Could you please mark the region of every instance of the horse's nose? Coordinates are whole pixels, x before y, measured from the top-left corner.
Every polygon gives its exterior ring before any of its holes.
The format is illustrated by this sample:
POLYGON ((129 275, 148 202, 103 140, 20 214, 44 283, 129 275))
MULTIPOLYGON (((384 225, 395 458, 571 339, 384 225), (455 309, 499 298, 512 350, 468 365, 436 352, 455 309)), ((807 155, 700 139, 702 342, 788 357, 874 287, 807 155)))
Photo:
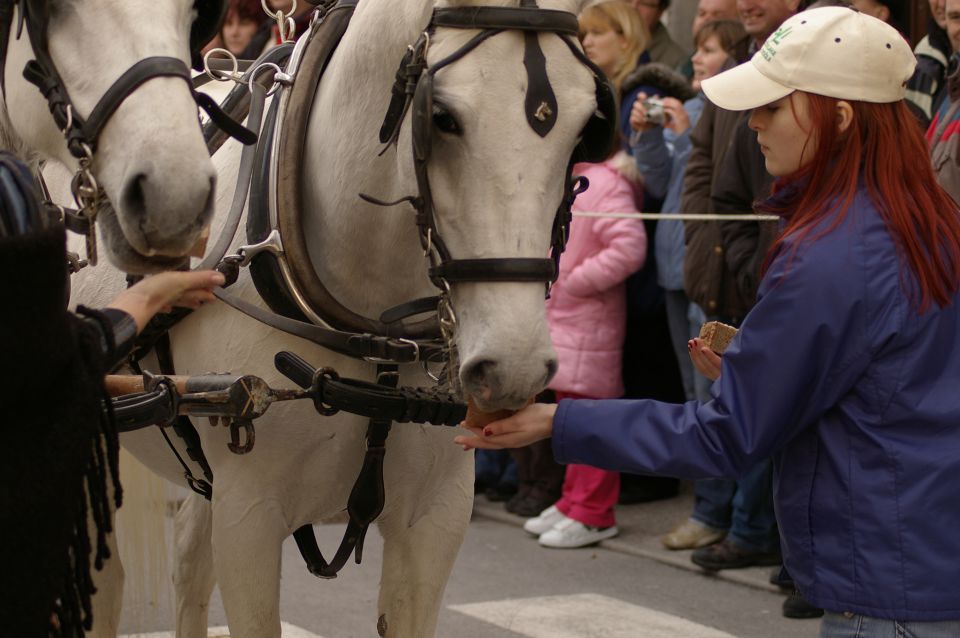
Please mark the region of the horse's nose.
POLYGON ((131 169, 122 187, 119 213, 121 220, 128 219, 128 227, 124 229, 128 239, 137 250, 147 255, 158 254, 173 256, 184 256, 195 243, 199 232, 211 218, 214 207, 216 187, 216 173, 211 165, 204 170, 192 171, 170 187, 169 179, 164 177, 165 170, 147 161, 142 165, 131 169))
POLYGON ((485 409, 517 409, 526 404, 530 397, 542 390, 557 371, 558 362, 554 355, 543 359, 540 365, 532 364, 528 370, 512 370, 493 359, 481 358, 465 361, 461 368, 460 377, 465 391, 477 400, 478 404, 485 409))

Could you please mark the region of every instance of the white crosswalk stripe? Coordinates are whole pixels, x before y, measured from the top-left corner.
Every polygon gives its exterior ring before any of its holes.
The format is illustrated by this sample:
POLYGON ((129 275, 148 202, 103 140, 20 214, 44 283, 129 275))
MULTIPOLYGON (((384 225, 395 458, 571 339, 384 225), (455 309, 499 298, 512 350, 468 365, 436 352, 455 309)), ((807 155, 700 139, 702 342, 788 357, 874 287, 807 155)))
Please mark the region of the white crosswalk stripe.
MULTIPOLYGON (((285 622, 281 622, 281 634, 282 638, 323 638, 318 635, 296 626, 285 622)), ((119 636, 119 638, 174 638, 176 634, 172 631, 158 632, 143 634, 132 634, 119 636)), ((227 627, 221 626, 219 627, 212 627, 208 629, 208 638, 229 638, 229 631, 227 627)))
POLYGON ((529 638, 635 638, 640 635, 646 638, 735 638, 731 634, 672 615, 597 594, 578 594, 515 599, 448 606, 448 608, 529 638))

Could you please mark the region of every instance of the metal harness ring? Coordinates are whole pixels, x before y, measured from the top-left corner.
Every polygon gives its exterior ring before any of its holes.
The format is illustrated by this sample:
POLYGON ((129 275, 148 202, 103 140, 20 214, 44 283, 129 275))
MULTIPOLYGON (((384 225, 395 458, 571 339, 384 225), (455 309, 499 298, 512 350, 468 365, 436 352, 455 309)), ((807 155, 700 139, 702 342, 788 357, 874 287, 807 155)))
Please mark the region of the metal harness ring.
POLYGON ((208 77, 216 81, 225 82, 230 81, 239 82, 243 76, 239 72, 239 64, 237 58, 228 50, 224 48, 213 48, 206 53, 203 58, 204 71, 208 77), (209 64, 210 59, 214 53, 223 54, 223 57, 231 62, 232 70, 229 72, 212 69, 209 64))

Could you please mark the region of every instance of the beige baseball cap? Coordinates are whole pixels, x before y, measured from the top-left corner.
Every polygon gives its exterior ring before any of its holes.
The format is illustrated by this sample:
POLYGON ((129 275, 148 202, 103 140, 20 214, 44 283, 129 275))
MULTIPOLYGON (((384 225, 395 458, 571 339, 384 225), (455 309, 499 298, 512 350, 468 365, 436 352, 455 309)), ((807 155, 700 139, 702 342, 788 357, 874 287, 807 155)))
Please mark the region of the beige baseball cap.
POLYGON ((908 44, 898 31, 880 20, 848 8, 838 7, 824 7, 798 13, 783 23, 767 40, 750 61, 702 82, 702 88, 709 99, 722 108, 737 111, 753 109, 778 100, 797 90, 846 100, 885 103, 901 100, 905 96, 906 83, 915 70, 916 59, 908 44))

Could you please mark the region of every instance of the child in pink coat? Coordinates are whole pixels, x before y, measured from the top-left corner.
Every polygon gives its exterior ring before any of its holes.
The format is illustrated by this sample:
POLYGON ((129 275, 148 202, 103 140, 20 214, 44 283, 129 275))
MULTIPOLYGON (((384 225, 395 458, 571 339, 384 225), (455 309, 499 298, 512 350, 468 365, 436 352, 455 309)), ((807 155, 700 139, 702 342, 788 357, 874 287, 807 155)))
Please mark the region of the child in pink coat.
MULTIPOLYGON (((624 394, 621 376, 622 350, 626 328, 626 306, 625 279, 642 267, 646 257, 647 237, 641 220, 607 217, 574 217, 570 239, 561 262, 560 273, 547 304, 547 315, 553 343, 559 358, 559 370, 549 386, 558 398, 616 398, 624 394)), ((561 499, 538 516, 527 521, 523 529, 539 536, 540 545, 560 548, 581 547, 617 535, 613 509, 619 494, 619 473, 571 463, 567 468, 561 499)), ((573 212, 637 212, 634 184, 617 166, 630 164, 615 157, 600 164, 577 164, 574 172, 589 179, 589 188, 576 198, 573 212)))

